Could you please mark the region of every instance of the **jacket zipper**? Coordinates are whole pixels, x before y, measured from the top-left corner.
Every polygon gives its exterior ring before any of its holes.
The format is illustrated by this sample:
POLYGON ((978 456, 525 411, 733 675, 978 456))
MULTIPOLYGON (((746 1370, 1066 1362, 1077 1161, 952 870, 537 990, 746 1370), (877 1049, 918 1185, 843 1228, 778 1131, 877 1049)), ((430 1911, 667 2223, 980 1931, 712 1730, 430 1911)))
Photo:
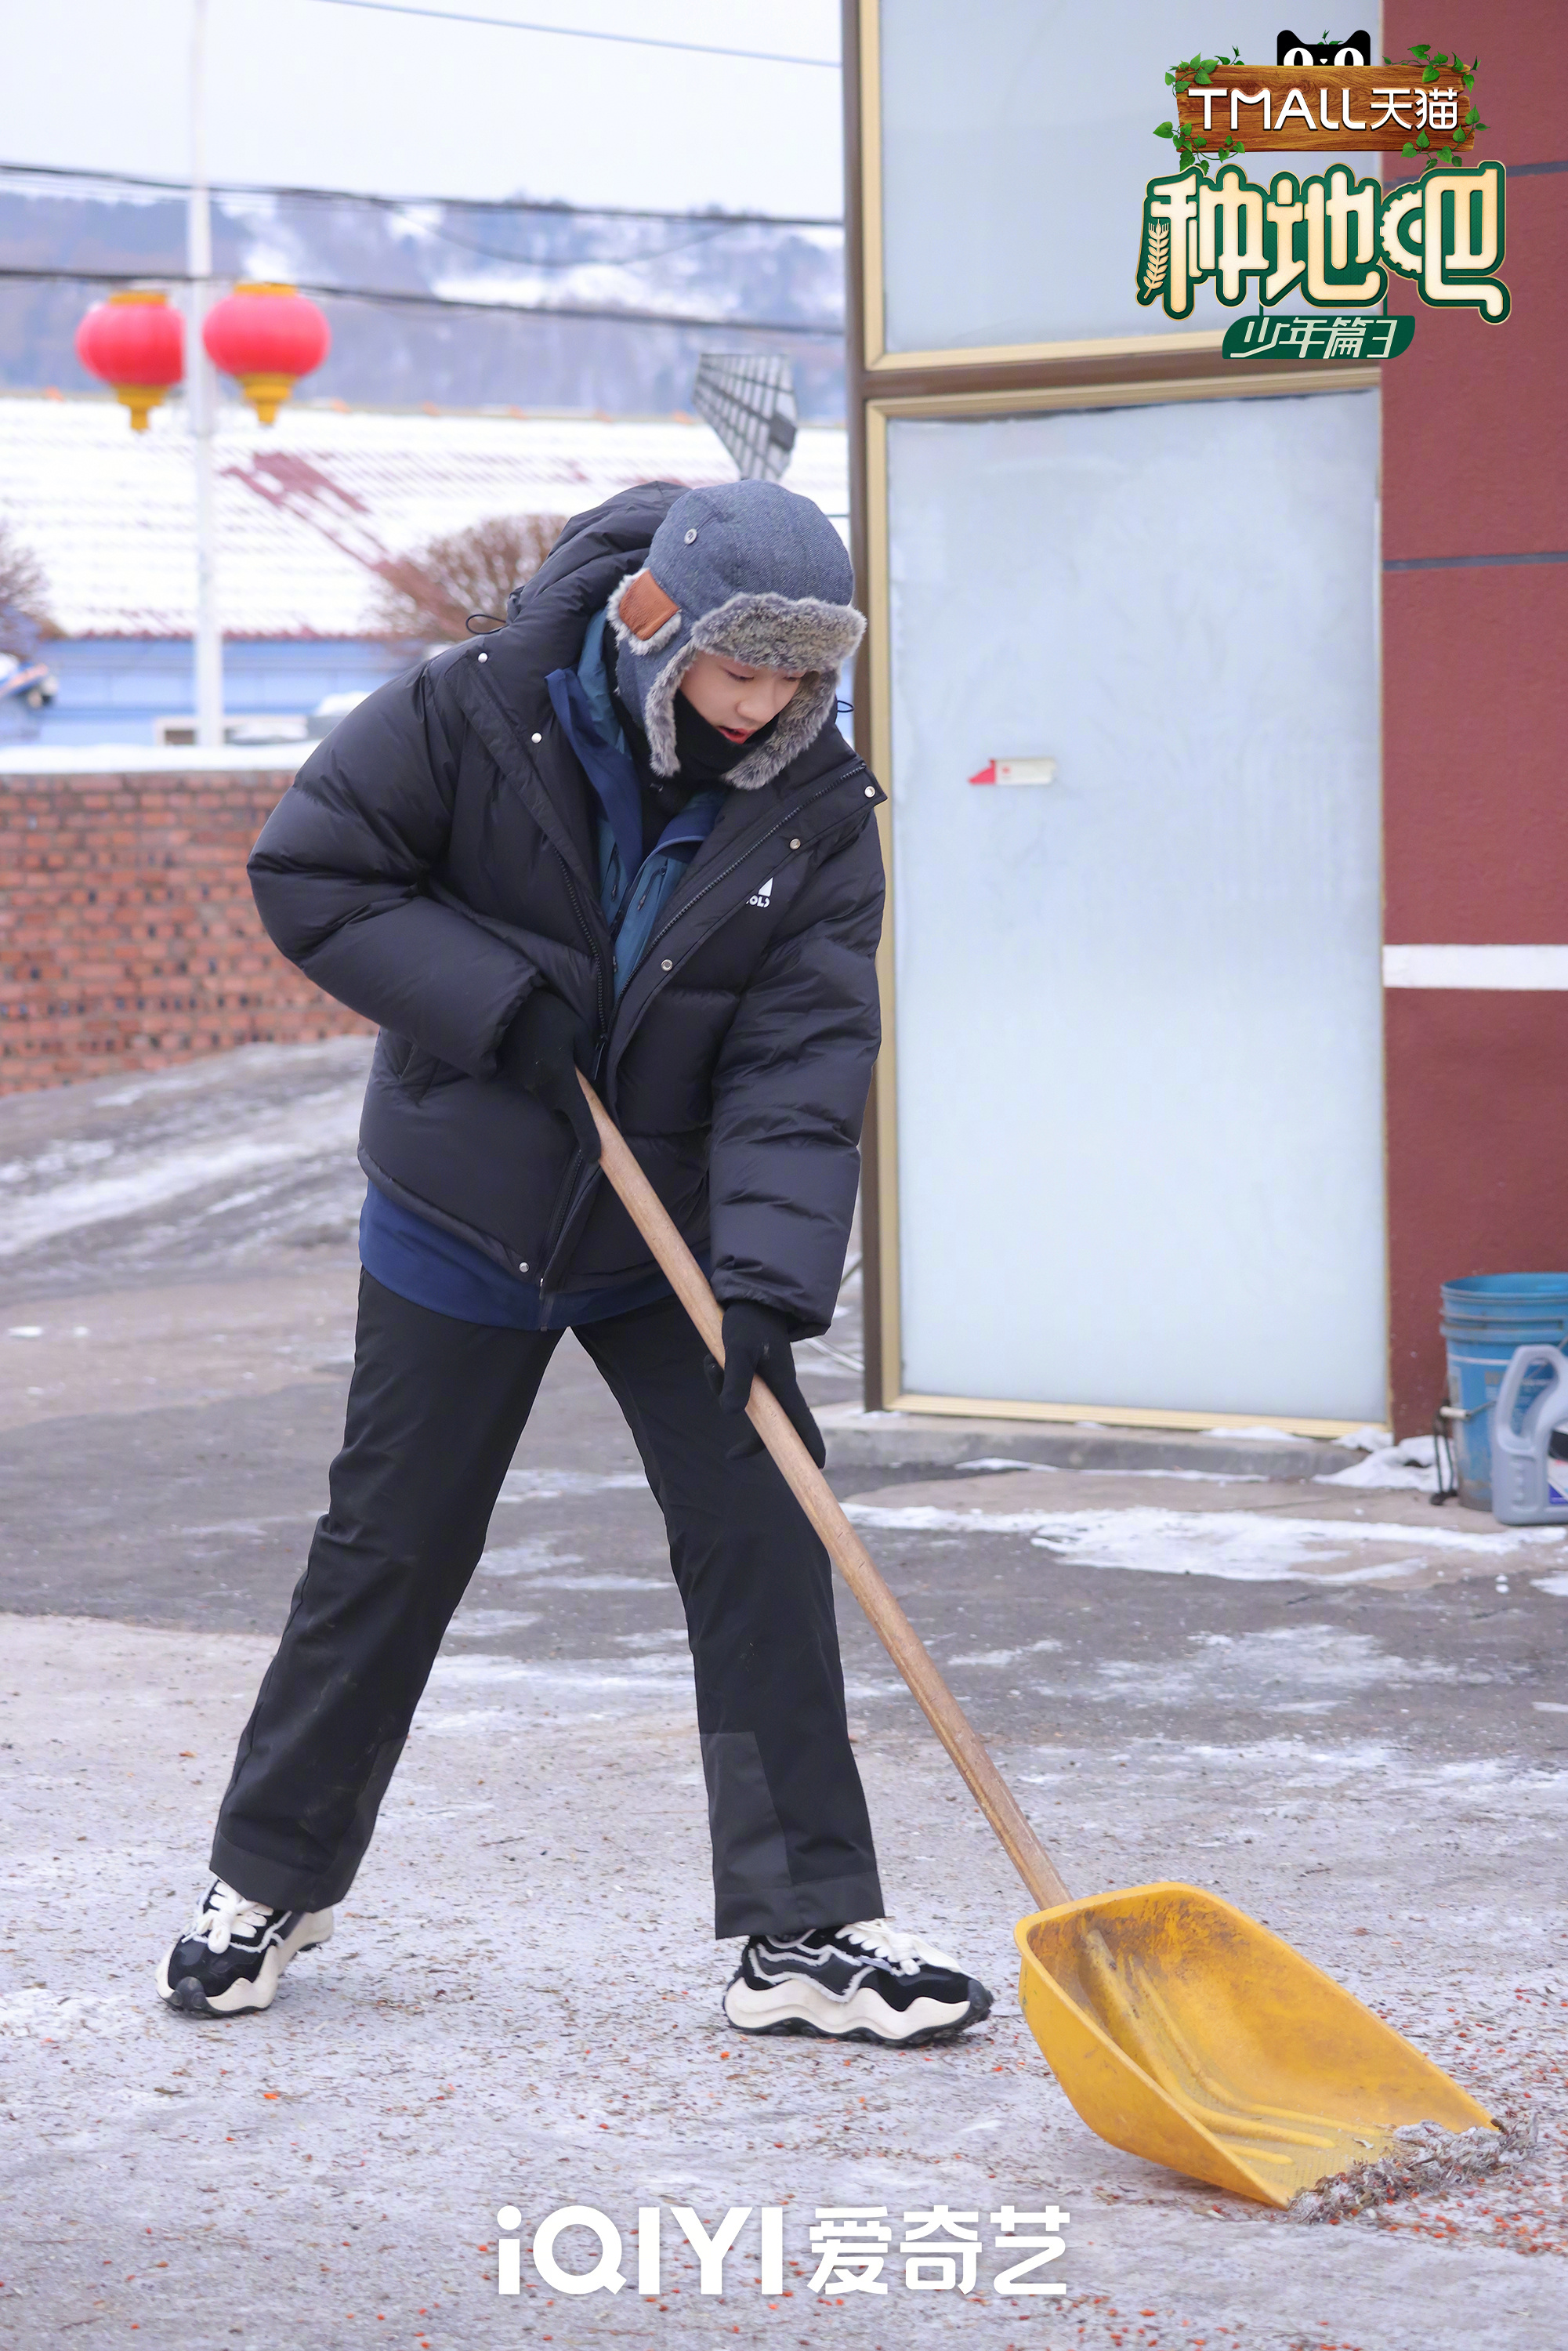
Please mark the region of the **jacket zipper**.
MULTIPOLYGON (((568 860, 557 847, 556 853, 559 860, 570 897, 580 926, 594 957, 596 977, 596 1000, 601 1034, 595 1058, 595 1077, 601 1067, 609 1036, 611 1003, 605 988, 606 965, 600 939, 592 928, 568 860)), ((479 689, 497 712, 504 729, 510 730, 513 725, 511 714, 487 679, 479 683, 479 689)))
MULTIPOLYGON (((589 923, 574 877, 563 858, 560 863, 570 901, 583 934, 594 956, 599 1031, 591 1077, 596 1087, 600 1082, 609 1043, 610 1016, 606 1001, 604 960, 598 938, 589 923)), ((584 1164, 580 1174, 576 1165, 582 1155, 579 1148, 569 1166, 562 1186, 560 1209, 551 1221, 542 1244, 538 1288, 542 1308, 547 1294, 543 1276, 554 1258, 560 1236, 575 1210, 587 1181, 598 1176, 597 1165, 584 1164)))
POLYGON ((605 962, 600 940, 590 924, 574 878, 565 862, 561 860, 562 870, 575 914, 594 957, 599 1034, 595 1055, 593 1074, 597 1079, 608 1042, 610 1024, 610 1009, 605 990, 605 962))
MULTIPOLYGON (((695 905, 747 862, 758 848, 797 820, 802 811, 855 772, 864 772, 864 763, 857 757, 832 773, 821 787, 782 814, 774 825, 705 883, 649 940, 645 956, 695 905)), ((605 1010, 603 960, 596 938, 586 919, 573 876, 562 859, 562 869, 577 918, 595 952, 601 1031, 593 1074, 596 1084, 601 1077, 610 1041, 610 1019, 605 1010)), ((581 1181, 570 1186, 561 1213, 554 1219, 543 1252, 538 1286, 541 1306, 546 1295, 542 1275, 551 1262, 559 1239, 580 1198, 583 1187, 581 1181)), ((599 1173, 596 1165, 583 1171, 590 1180, 599 1173)))
POLYGON ((718 872, 711 876, 651 937, 643 956, 650 954, 674 926, 702 899, 740 868, 763 843, 795 821, 802 811, 857 770, 864 772, 864 763, 857 758, 834 772, 821 787, 788 810, 771 827, 718 872))

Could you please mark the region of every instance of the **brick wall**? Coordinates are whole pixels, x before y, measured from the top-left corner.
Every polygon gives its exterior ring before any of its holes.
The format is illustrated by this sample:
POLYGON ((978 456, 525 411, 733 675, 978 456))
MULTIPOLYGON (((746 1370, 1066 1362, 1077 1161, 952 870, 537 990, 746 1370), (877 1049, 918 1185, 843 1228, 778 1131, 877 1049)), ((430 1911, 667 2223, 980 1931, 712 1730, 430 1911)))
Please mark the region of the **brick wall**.
MULTIPOLYGON (((1396 280, 1389 306, 1417 317, 1410 351, 1383 368, 1384 707, 1385 938, 1394 945, 1563 946, 1568 936, 1561 875, 1565 857, 1562 746, 1568 730, 1568 470, 1563 460, 1563 385, 1568 364, 1568 308, 1561 298, 1559 257, 1568 228, 1568 135, 1543 62, 1562 42, 1561 0, 1448 0, 1438 36, 1423 0, 1397 0, 1384 13, 1383 49, 1400 56, 1413 40, 1433 39, 1480 58, 1476 96, 1488 129, 1476 153, 1507 162, 1505 276, 1513 309, 1500 325, 1422 306, 1409 283, 1396 280)), ((1393 1418, 1399 1436, 1427 1428, 1446 1385, 1438 1285, 1465 1275, 1556 1270, 1568 1262, 1568 1215, 1562 1172, 1568 1151, 1568 990, 1423 987, 1388 989, 1385 1022, 1393 1418)), ((1389 183, 1420 167, 1393 155, 1384 160, 1389 183)))
POLYGON ((0 1094, 135 1069, 152 1069, 246 1043, 315 1040, 371 1027, 319 992, 273 949, 257 918, 244 868, 252 843, 291 777, 287 772, 5 775, 0 770, 0 1094))

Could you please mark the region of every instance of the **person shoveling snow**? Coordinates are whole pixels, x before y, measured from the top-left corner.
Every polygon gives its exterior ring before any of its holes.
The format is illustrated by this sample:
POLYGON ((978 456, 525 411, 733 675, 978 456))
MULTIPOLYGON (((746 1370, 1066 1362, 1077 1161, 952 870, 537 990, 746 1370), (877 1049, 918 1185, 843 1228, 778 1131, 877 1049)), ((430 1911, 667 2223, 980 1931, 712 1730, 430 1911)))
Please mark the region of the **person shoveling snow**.
POLYGON ((773 1391, 820 1464, 824 1448, 794 1374, 791 1345, 831 1323, 858 1183, 858 1134, 879 1036, 874 956, 884 891, 874 809, 883 795, 836 730, 836 676, 862 634, 849 560, 825 516, 776 484, 691 490, 645 484, 573 520, 495 633, 438 654, 350 712, 299 771, 252 854, 253 887, 270 936, 319 986, 382 1026, 360 1137, 367 1178, 359 1324, 344 1445, 281 1642, 242 1738, 211 1851, 214 1878, 157 1972, 163 2000, 199 2015, 266 2009, 292 1958, 324 1942, 358 1868, 444 1634, 481 1556, 492 1510, 559 1335, 573 1329, 622 1406, 664 1517, 691 1642, 712 1834, 717 1937, 747 1938, 723 2005, 736 2028, 915 2044, 952 2036, 989 2013, 989 1992, 933 1946, 887 1926, 868 1813, 849 1740, 828 1556, 743 1416, 754 1374, 773 1391), (722 1304, 723 1377, 608 1185, 577 1070, 591 1074, 722 1304))

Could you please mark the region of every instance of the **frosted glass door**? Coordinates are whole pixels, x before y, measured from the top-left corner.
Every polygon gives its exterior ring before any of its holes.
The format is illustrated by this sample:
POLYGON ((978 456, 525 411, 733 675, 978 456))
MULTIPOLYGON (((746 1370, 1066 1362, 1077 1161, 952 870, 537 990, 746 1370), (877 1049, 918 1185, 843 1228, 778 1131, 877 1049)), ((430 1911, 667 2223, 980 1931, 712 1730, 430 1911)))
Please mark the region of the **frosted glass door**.
POLYGON ((1376 392, 1228 400, 969 422, 894 419, 889 433, 897 1142, 903 1378, 906 1391, 1081 1405, 1375 1421, 1385 1409, 1385 1329, 1381 1061, 1379 778, 1375 626, 1376 392), (991 759, 1053 759, 1055 780, 1018 786, 970 784, 991 759))

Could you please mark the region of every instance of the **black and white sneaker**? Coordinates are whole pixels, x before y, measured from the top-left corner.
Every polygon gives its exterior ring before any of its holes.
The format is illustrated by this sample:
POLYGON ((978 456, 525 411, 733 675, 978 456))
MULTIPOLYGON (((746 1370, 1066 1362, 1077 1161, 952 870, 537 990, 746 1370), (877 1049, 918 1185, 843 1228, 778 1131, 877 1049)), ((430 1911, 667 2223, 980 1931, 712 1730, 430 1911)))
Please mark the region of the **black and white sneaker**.
POLYGON ((214 1879, 189 1924, 161 1963, 156 1975, 159 1994, 171 2007, 192 2013, 225 2015, 269 2008, 283 1971, 298 1953, 327 1942, 334 1928, 332 1909, 310 1912, 269 1907, 248 1900, 222 1880, 214 1879))
POLYGON ((935 1947, 875 1919, 782 1938, 755 1937, 748 1940, 724 1999, 724 2011, 734 2027, 752 2034, 803 2034, 913 2047, 950 2038, 988 2016, 993 2001, 990 1992, 935 1947))

